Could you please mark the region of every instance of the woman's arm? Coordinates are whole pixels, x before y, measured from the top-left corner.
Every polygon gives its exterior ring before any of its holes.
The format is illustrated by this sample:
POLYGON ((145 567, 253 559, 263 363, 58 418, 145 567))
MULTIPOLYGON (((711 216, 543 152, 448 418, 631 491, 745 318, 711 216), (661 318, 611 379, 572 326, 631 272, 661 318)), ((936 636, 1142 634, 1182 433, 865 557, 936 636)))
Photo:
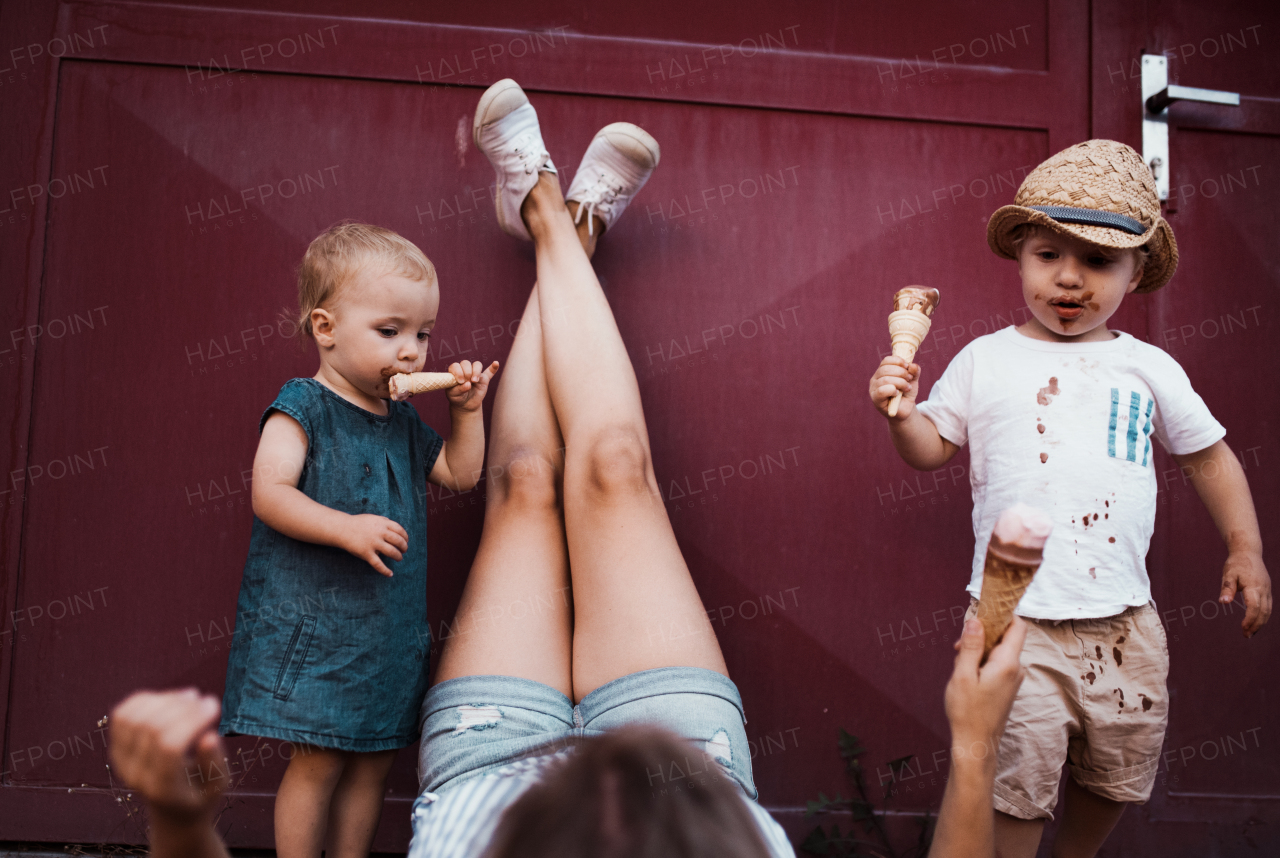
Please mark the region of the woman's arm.
POLYGON ((1246 610, 1242 628, 1245 638, 1252 637, 1269 619, 1272 608, 1271 581, 1262 559, 1262 542, 1256 514, 1247 481, 1239 462, 1223 439, 1196 453, 1172 456, 1193 484, 1215 523, 1228 549, 1219 599, 1220 603, 1231 603, 1238 591, 1243 594, 1246 610))
POLYGON ((1016 693, 1025 673, 1019 662, 1027 628, 1024 621, 1015 617, 1001 643, 994 648, 987 663, 979 669, 984 642, 982 623, 977 618, 968 620, 958 643, 954 670, 945 692, 945 705, 952 732, 951 766, 929 856, 933 858, 989 858, 994 854, 994 810, 992 801, 998 746, 1016 693))

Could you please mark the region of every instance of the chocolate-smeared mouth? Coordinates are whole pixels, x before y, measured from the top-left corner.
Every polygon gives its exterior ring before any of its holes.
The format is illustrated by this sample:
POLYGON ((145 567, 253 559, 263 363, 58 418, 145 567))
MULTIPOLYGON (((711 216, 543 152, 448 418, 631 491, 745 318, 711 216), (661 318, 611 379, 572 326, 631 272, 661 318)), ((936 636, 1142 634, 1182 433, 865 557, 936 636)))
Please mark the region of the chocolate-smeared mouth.
POLYGON ((1082 314, 1085 305, 1080 301, 1068 298, 1056 298, 1048 302, 1051 307, 1053 307, 1059 317, 1064 320, 1071 320, 1076 318, 1082 314))

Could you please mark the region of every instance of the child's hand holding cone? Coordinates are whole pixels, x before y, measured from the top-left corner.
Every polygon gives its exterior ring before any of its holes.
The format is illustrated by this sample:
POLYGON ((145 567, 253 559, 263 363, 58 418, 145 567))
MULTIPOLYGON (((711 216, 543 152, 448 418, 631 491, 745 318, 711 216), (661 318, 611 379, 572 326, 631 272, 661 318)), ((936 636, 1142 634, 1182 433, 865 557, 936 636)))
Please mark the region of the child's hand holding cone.
POLYGON ((873 403, 888 417, 905 419, 909 415, 918 391, 919 367, 911 361, 931 326, 930 316, 940 300, 937 289, 914 286, 899 290, 894 297, 894 310, 888 319, 894 352, 883 359, 871 381, 870 392, 873 403), (902 405, 904 397, 908 404, 904 409, 902 405))
POLYGON ((496 360, 486 369, 481 362, 464 361, 450 365, 450 372, 421 372, 393 374, 388 381, 392 400, 402 401, 416 394, 438 390, 448 390, 451 404, 470 410, 475 410, 483 399, 489 382, 500 366, 496 360))

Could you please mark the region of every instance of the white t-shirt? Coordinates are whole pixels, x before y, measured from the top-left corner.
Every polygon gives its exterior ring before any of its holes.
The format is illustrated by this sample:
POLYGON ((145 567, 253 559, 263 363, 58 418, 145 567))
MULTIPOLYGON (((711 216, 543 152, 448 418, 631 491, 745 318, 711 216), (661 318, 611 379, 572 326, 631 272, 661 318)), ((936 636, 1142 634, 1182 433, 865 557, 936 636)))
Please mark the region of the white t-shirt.
POLYGON ((1164 351, 1123 333, 1105 342, 1063 343, 1034 340, 1009 327, 973 341, 958 353, 919 408, 945 438, 958 445, 970 443, 976 545, 968 593, 980 596, 986 548, 998 514, 1019 501, 1041 509, 1051 517, 1055 527, 1045 548, 1043 564, 1017 608, 1021 616, 1052 620, 1111 616, 1151 599, 1145 560, 1156 513, 1157 485, 1150 438, 1153 434, 1171 454, 1189 454, 1203 449, 1223 438, 1226 430, 1213 417, 1178 363, 1164 351))

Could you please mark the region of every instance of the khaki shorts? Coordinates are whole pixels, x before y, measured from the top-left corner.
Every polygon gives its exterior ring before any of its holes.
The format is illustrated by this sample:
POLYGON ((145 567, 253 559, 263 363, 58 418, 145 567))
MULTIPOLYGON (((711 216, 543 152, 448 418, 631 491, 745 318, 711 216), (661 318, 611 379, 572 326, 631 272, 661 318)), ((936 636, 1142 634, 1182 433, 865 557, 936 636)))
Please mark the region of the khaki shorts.
MULTIPOLYGON (((1166 635, 1153 601, 1111 617, 1064 621, 1030 620, 1021 662, 1028 672, 1017 694, 1001 741, 994 795, 994 809, 1022 819, 1052 819, 1064 761, 1078 785, 1113 801, 1145 803, 1152 791, 1167 723, 1168 701, 1166 684, 1169 662, 1166 635)), ((976 613, 974 601, 965 620, 976 613)))

